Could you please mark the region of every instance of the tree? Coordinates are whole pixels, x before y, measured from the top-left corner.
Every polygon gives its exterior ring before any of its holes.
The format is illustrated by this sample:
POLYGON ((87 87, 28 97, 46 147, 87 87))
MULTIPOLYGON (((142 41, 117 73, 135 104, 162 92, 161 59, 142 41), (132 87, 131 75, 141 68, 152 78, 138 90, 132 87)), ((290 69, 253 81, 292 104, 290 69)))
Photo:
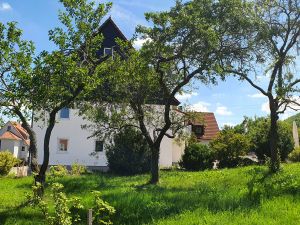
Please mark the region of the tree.
POLYGON ((141 50, 126 50, 123 58, 116 56, 110 66, 108 66, 111 75, 110 90, 115 98, 103 106, 101 97, 97 99, 101 104, 93 101, 85 114, 95 124, 88 127, 95 131, 94 135, 100 134, 109 127, 116 129, 126 126, 134 126, 140 129, 149 144, 152 156, 151 163, 151 176, 150 183, 154 184, 159 182, 159 159, 161 142, 165 136, 172 138, 184 127, 188 115, 179 113, 173 109, 176 102, 174 95, 193 88, 192 81, 199 81, 205 83, 216 81, 214 75, 222 72, 216 63, 218 58, 226 55, 229 59, 234 52, 220 45, 220 39, 225 38, 219 28, 220 21, 219 17, 222 15, 226 21, 236 18, 238 13, 239 22, 247 23, 243 13, 243 5, 241 1, 218 1, 196 0, 185 3, 177 1, 175 6, 168 11, 157 13, 146 13, 146 19, 151 23, 153 27, 138 27, 138 35, 146 41, 141 50), (239 9, 236 13, 232 9, 233 4, 239 9))
POLYGON ((133 175, 148 172, 150 171, 150 150, 148 144, 145 139, 143 135, 141 134, 139 130, 127 127, 114 136, 113 141, 108 147, 106 153, 109 169, 117 174, 126 175, 133 175))
MULTIPOLYGON (((297 44, 300 40, 300 2, 297 0, 257 0, 250 1, 252 6, 245 15, 251 23, 250 27, 255 27, 252 31, 240 33, 238 32, 233 33, 233 38, 223 41, 225 45, 229 46, 233 40, 239 37, 241 49, 246 50, 244 55, 240 54, 232 61, 222 57, 220 65, 224 72, 236 75, 239 79, 247 81, 253 87, 268 98, 270 113, 270 140, 269 145, 271 156, 270 171, 275 172, 279 170, 280 166, 280 160, 278 152, 278 119, 280 114, 285 112, 287 108, 295 109, 295 106, 299 106, 295 94, 299 92, 299 87, 300 79, 293 71, 292 67, 295 63, 297 51, 299 49, 297 44), (267 85, 258 82, 256 78, 258 75, 266 77, 268 81, 267 85)), ((243 23, 241 26, 245 27, 243 23)))
POLYGON ((111 3, 103 4, 98 4, 85 0, 60 0, 64 7, 64 11, 59 11, 59 20, 66 27, 62 28, 56 28, 49 31, 49 37, 56 45, 59 48, 51 53, 43 52, 36 58, 33 81, 34 87, 34 93, 33 101, 37 112, 36 117, 37 119, 45 118, 46 126, 46 132, 44 138, 44 155, 43 162, 36 180, 44 185, 45 179, 45 175, 49 162, 49 145, 51 134, 56 122, 56 115, 63 107, 73 107, 76 101, 92 88, 100 82, 103 75, 101 68, 102 64, 108 57, 100 56, 96 53, 102 43, 103 35, 99 32, 102 19, 107 13, 111 7, 111 3))
POLYGON ((39 171, 37 160, 37 156, 36 135, 28 121, 31 119, 31 111, 33 108, 32 100, 33 92, 31 87, 32 81, 32 69, 31 65, 33 61, 34 49, 33 42, 22 40, 22 31, 18 29, 15 22, 9 22, 6 26, 2 23, 0 23, 0 100, 1 112, 5 115, 12 117, 18 117, 22 123, 22 127, 26 130, 29 135, 30 143, 29 147, 31 166, 32 171, 37 172, 39 171))
MULTIPOLYGON (((243 123, 244 131, 241 133, 246 135, 247 139, 249 139, 251 143, 251 150, 256 153, 256 154, 260 160, 265 160, 265 157, 271 157, 271 153, 268 147, 270 144, 270 137, 269 139, 270 131, 270 118, 261 117, 257 118, 251 119, 246 117, 243 123)), ((284 121, 278 121, 278 150, 281 160, 287 160, 288 154, 292 151, 294 147, 294 143, 292 135, 292 126, 284 121)))
POLYGON ((238 133, 236 133, 235 129, 229 127, 225 127, 217 136, 214 140, 210 142, 209 146, 213 151, 216 159, 219 160, 219 165, 221 168, 224 167, 234 167, 238 165, 240 161, 240 156, 244 156, 245 155, 249 152, 250 148, 250 141, 246 135, 238 133))

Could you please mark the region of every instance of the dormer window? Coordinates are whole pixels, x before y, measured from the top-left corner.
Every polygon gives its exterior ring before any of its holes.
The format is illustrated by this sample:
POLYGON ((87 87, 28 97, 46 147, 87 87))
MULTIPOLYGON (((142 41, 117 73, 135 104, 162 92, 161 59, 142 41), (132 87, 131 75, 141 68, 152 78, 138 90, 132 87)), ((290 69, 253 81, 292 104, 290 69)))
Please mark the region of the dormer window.
POLYGON ((7 126, 7 131, 11 131, 11 126, 7 126))
POLYGON ((108 55, 113 57, 113 48, 104 48, 104 56, 107 56, 108 55))
POLYGON ((63 119, 69 119, 70 117, 70 112, 69 108, 62 108, 60 111, 60 118, 63 119))
POLYGON ((199 138, 204 135, 204 126, 202 125, 192 125, 192 132, 199 138))

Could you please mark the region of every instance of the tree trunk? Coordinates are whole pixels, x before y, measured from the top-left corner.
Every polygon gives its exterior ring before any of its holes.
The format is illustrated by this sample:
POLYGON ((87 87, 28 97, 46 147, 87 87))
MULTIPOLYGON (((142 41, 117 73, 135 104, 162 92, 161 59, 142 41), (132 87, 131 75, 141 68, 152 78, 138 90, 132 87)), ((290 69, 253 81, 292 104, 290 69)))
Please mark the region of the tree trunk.
POLYGON ((30 158, 30 162, 31 170, 36 173, 40 172, 39 171, 39 168, 37 158, 37 150, 36 135, 32 128, 28 123, 26 119, 22 113, 18 108, 14 108, 14 111, 18 116, 22 122, 22 126, 27 132, 29 136, 30 142, 29 148, 30 158))
POLYGON ((38 174, 35 179, 35 182, 38 182, 42 184, 42 188, 44 186, 46 179, 46 173, 49 163, 49 157, 50 155, 49 146, 51 134, 54 127, 55 123, 56 112, 51 112, 50 115, 49 121, 44 138, 44 152, 43 163, 38 174))
POLYGON ((30 156, 30 164, 32 172, 37 173, 39 173, 39 167, 37 159, 37 148, 36 135, 34 131, 30 127, 31 133, 28 132, 28 129, 27 131, 29 134, 30 144, 29 148, 30 156))
POLYGON ((270 167, 270 171, 274 173, 278 171, 280 168, 280 159, 278 149, 278 126, 277 122, 279 117, 278 118, 276 103, 274 100, 271 102, 270 103, 270 112, 271 122, 269 138, 270 142, 270 152, 271 156, 270 167))
POLYGON ((151 162, 151 175, 150 184, 157 184, 159 181, 159 156, 160 148, 158 147, 152 147, 151 162))

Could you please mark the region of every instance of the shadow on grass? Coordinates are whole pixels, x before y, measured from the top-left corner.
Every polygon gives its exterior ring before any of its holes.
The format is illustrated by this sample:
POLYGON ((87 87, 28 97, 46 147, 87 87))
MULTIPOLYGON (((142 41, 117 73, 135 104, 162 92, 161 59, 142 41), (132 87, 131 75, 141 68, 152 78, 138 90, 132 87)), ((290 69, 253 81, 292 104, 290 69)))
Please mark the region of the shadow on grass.
MULTIPOLYGON (((108 174, 96 174, 80 176, 70 176, 62 178, 58 178, 56 181, 61 183, 65 186, 64 191, 69 195, 75 195, 82 198, 85 202, 85 207, 92 207, 93 201, 91 191, 96 190, 101 191, 104 199, 116 208, 116 214, 113 219, 114 224, 150 224, 163 218, 173 217, 186 211, 192 211, 198 209, 208 210, 212 212, 220 212, 240 210, 247 212, 254 208, 259 207, 261 199, 275 197, 283 194, 294 195, 299 194, 300 186, 300 177, 295 175, 282 172, 275 174, 269 174, 265 168, 257 167, 229 176, 233 171, 209 172, 209 177, 205 176, 195 176, 191 173, 163 172, 164 182, 158 185, 146 185, 149 176, 118 177, 108 174), (190 179, 198 179, 187 185, 184 182, 190 181, 190 179), (247 177, 244 182, 239 181, 241 177, 247 177)), ((0 212, 0 218, 8 219, 9 211, 5 212, 0 212)), ((83 211, 79 213, 85 218, 87 213, 83 211)))

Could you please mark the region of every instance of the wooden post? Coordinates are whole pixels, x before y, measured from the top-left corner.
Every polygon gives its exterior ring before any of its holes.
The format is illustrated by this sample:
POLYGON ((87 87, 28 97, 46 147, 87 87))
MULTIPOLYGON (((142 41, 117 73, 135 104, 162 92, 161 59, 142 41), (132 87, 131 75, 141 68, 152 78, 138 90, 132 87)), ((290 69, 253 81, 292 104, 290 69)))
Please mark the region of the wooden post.
POLYGON ((93 220, 92 213, 92 209, 89 209, 88 212, 88 225, 92 225, 93 220))

